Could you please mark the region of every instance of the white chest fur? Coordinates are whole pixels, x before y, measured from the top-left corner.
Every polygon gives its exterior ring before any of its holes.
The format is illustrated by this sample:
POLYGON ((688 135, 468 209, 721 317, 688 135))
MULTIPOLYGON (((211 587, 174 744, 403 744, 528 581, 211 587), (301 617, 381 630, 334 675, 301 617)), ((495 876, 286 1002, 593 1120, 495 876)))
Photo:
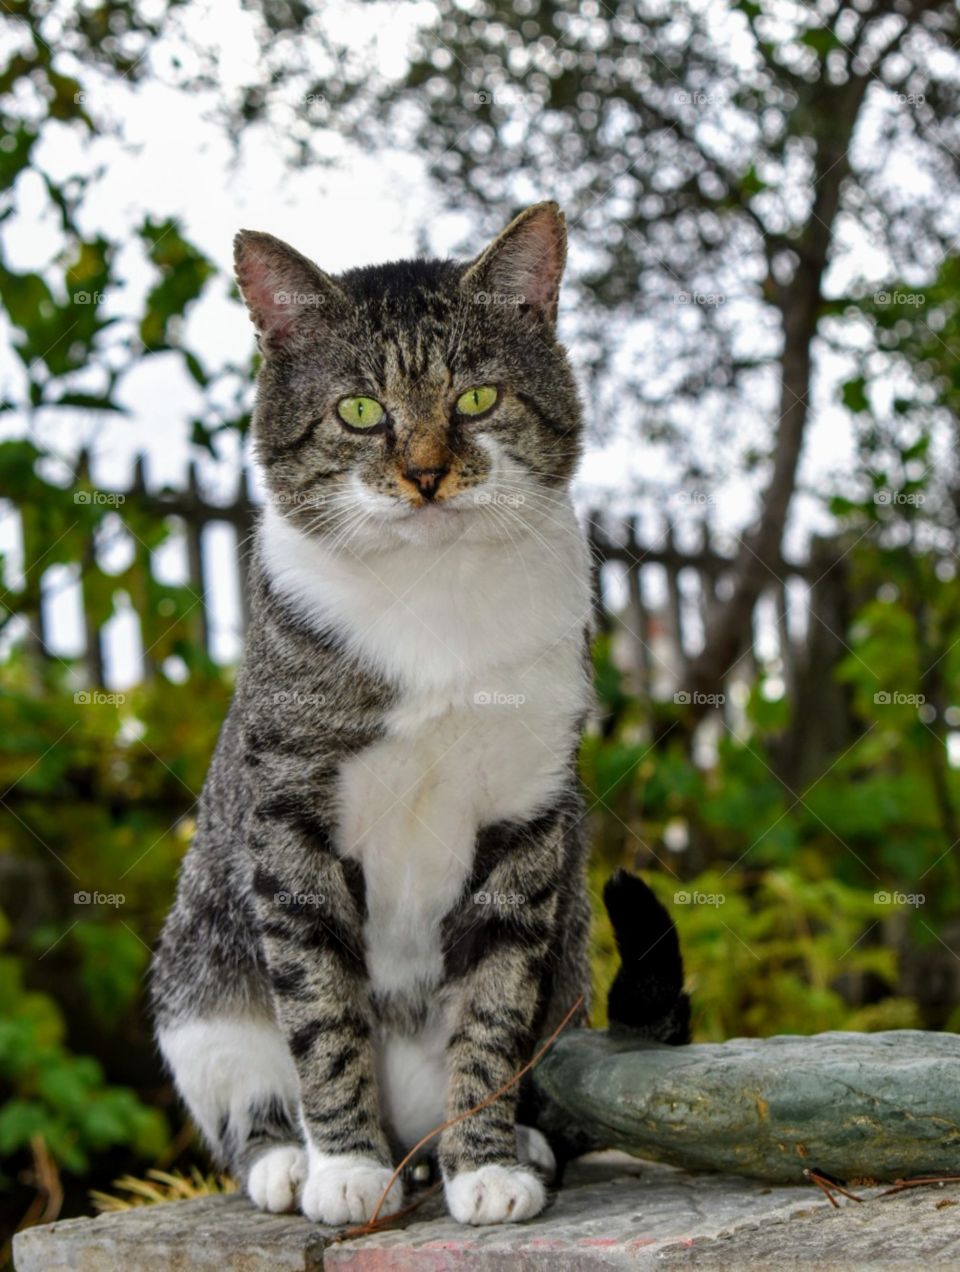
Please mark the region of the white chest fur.
MULTIPOLYGON (((363 862, 367 898, 366 953, 373 987, 382 993, 431 988, 441 976, 440 922, 470 876, 477 828, 498 819, 526 817, 545 807, 565 779, 577 721, 586 704, 588 692, 581 665, 584 626, 589 621, 590 591, 585 549, 571 508, 559 537, 554 509, 551 539, 532 533, 510 544, 456 543, 428 550, 411 546, 360 558, 328 554, 321 544, 304 538, 276 512, 266 514, 263 532, 264 557, 274 585, 319 625, 334 625, 364 661, 374 664, 400 691, 381 740, 345 762, 340 772, 339 849, 363 862)), ((385 1097, 404 1140, 421 1134, 436 1122, 436 1094, 442 1092, 442 1051, 435 1027, 411 1055, 409 1040, 385 1040, 382 1077, 385 1097), (411 1106, 410 1075, 420 1068, 424 1095, 419 1113, 411 1106), (396 1085, 403 1085, 406 1117, 398 1109, 396 1085)))

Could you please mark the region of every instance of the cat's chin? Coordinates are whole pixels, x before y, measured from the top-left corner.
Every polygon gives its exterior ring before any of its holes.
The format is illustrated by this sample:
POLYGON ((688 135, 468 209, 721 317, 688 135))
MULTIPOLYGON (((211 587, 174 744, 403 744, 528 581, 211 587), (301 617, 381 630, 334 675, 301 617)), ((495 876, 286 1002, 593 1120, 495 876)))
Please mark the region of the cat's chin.
POLYGON ((389 523, 391 532, 402 542, 417 545, 429 546, 446 544, 460 537, 464 532, 469 518, 461 511, 444 506, 431 504, 421 508, 414 509, 389 523))

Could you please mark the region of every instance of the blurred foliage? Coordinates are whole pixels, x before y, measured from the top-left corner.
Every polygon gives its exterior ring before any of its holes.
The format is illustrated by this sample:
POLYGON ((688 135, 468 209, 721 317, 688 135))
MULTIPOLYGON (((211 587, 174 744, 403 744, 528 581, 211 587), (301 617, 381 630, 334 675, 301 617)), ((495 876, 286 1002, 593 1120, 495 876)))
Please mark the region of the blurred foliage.
POLYGON ((170 901, 177 865, 193 831, 193 808, 230 694, 229 677, 193 657, 194 672, 187 683, 175 684, 163 677, 122 694, 80 688, 79 670, 55 659, 40 664, 24 649, 15 649, 3 663, 0 696, 0 786, 4 790, 0 837, 7 950, 0 962, 0 1086, 5 1101, 0 1120, 0 1167, 7 1185, 28 1178, 31 1137, 40 1135, 59 1169, 81 1179, 104 1182, 133 1157, 158 1162, 171 1144, 167 1106, 144 1008, 143 989, 150 948, 170 901))
MULTIPOLYGON (((123 1145, 142 1157, 153 1157, 162 1150, 168 1134, 164 1118, 157 1110, 146 1107, 130 1090, 106 1084, 101 1063, 88 1056, 71 1054, 64 1045, 65 1026, 62 1013, 51 996, 24 988, 21 963, 16 957, 0 956, 0 1080, 7 1096, 0 1114, 0 1162, 5 1168, 29 1147, 34 1136, 41 1135, 56 1161, 65 1169, 80 1174, 89 1168, 91 1156, 112 1146, 123 1145)), ((3 1175, 3 1186, 9 1187, 12 1179, 3 1175)))
MULTIPOLYGON (((920 1003, 903 990, 899 958, 914 949, 939 945, 938 933, 955 921, 960 895, 953 831, 960 781, 946 762, 943 737, 921 716, 916 634, 908 597, 865 602, 852 629, 849 657, 835 669, 838 679, 853 683, 854 740, 843 755, 822 757, 823 774, 800 790, 775 769, 775 739, 789 724, 790 710, 781 702, 774 729, 759 728, 758 719, 770 718, 762 693, 752 695, 742 732, 721 734, 712 764, 696 765, 679 735, 652 742, 650 706, 621 694, 604 698, 605 729, 587 736, 581 761, 595 844, 590 889, 598 900, 604 880, 619 866, 642 870, 678 923, 693 999, 696 1040, 835 1030, 958 1026, 960 1017, 947 1015, 952 1002, 920 1003)), ((604 1024, 604 996, 618 965, 611 932, 597 900, 593 1024, 604 1024)), ((953 702, 960 702, 960 661, 952 655, 944 672, 953 702)), ((609 660, 602 641, 596 655, 607 666, 599 684, 611 683, 609 660)), ((956 584, 939 588, 947 605, 960 601, 956 584)))

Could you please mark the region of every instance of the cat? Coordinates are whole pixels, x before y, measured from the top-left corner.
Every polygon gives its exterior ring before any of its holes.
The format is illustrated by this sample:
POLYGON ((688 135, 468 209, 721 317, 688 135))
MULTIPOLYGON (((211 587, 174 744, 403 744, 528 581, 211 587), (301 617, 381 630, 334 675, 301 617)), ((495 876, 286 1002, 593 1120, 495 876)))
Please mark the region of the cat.
MULTIPOLYGON (((256 1206, 335 1225, 368 1221, 400 1155, 441 1122, 473 1108, 516 1073, 579 997, 575 1026, 587 1021, 589 907, 576 757, 590 703, 590 557, 568 495, 583 432, 575 380, 554 329, 566 247, 564 218, 553 202, 523 211, 472 263, 413 259, 331 275, 265 232, 238 233, 235 271, 262 353, 252 430, 268 493, 251 565, 251 616, 244 659, 201 799, 198 825, 153 962, 152 992, 160 1051, 190 1112, 217 1158, 236 1172, 256 1206)), ((449 1212, 461 1223, 521 1221, 541 1211, 556 1158, 541 1130, 518 1122, 515 1088, 434 1142, 449 1212)), ((687 1014, 676 933, 644 884, 624 874, 608 884, 607 898, 624 961, 610 1000, 617 1020, 669 1041, 685 1039, 687 1014)), ((403 1183, 395 1182, 381 1214, 403 1205, 403 1183)))

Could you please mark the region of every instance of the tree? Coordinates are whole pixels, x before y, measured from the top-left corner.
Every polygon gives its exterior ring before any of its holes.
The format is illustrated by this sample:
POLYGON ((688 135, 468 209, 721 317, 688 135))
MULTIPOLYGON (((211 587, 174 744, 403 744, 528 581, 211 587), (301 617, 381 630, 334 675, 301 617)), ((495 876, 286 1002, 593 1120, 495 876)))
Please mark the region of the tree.
POLYGON ((956 223, 958 128, 957 10, 948 0, 866 0, 801 4, 780 0, 596 5, 569 0, 506 4, 498 0, 438 0, 436 20, 415 30, 409 69, 395 80, 335 36, 331 21, 318 58, 298 61, 288 42, 270 69, 272 92, 322 83, 308 119, 373 143, 412 137, 450 207, 470 206, 492 221, 528 198, 555 195, 564 204, 577 236, 589 244, 590 261, 581 273, 575 356, 599 380, 596 408, 622 418, 626 401, 638 437, 687 454, 681 485, 716 479, 721 457, 757 470, 760 495, 754 522, 739 541, 726 595, 712 605, 706 646, 693 664, 691 689, 702 699, 716 692, 744 645, 756 598, 778 573, 811 413, 823 321, 842 289, 860 281, 857 251, 867 245, 883 253, 889 277, 935 268, 950 250, 956 223), (909 199, 897 185, 907 159, 936 197, 909 199))

